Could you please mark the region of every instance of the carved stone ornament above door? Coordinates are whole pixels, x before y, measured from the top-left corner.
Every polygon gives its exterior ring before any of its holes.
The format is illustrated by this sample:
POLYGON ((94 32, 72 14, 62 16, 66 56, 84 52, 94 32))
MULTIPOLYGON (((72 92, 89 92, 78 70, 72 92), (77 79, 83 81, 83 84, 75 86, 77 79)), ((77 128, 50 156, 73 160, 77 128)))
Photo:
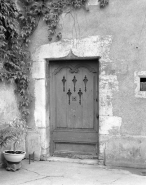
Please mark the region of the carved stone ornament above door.
POLYGON ((96 69, 91 66, 86 64, 87 65, 81 64, 73 66, 65 64, 66 65, 59 66, 56 70, 55 68, 54 75, 55 75, 59 72, 64 68, 69 68, 70 70, 69 69, 70 73, 78 73, 79 72, 79 68, 83 67, 87 69, 91 72, 93 73, 97 73, 97 69, 96 69))

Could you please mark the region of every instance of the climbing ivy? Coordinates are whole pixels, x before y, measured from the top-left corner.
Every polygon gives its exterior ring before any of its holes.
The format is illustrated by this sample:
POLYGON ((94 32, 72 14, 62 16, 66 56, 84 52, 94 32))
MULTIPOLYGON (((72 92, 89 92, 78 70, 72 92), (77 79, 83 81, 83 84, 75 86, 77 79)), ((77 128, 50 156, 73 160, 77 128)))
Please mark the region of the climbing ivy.
MULTIPOLYGON (((31 35, 32 35, 38 24, 40 20, 42 17, 48 28, 48 40, 51 41, 53 36, 56 36, 57 40, 60 40, 62 36, 61 32, 55 33, 59 23, 60 14, 61 15, 65 9, 69 8, 69 11, 72 11, 74 9, 79 9, 83 8, 86 9, 87 0, 17 0, 17 7, 16 4, 16 0, 0 0, 0 64, 2 65, 2 69, 0 73, 0 80, 10 83, 14 83, 16 86, 16 91, 14 91, 18 94, 19 104, 19 108, 22 114, 22 116, 26 121, 29 114, 29 107, 31 102, 31 98, 29 90, 30 72, 31 64, 30 55, 28 51, 29 41, 31 35)), ((108 0, 98 0, 102 9, 108 4, 108 0)))
MULTIPOLYGON (((48 40, 51 41, 53 36, 55 35, 58 24, 59 24, 59 18, 65 9, 69 7, 71 12, 72 9, 79 9, 83 7, 85 7, 87 0, 52 0, 48 1, 44 0, 18 0, 20 1, 22 6, 23 6, 23 12, 20 13, 19 18, 20 19, 22 20, 23 28, 23 37, 24 35, 27 39, 30 34, 31 34, 38 24, 39 21, 41 16, 48 27, 48 40), (27 33, 26 31, 27 29, 27 33)), ((57 39, 60 40, 62 36, 61 33, 57 33, 56 36, 57 39)))
MULTIPOLYGON (((28 38, 30 34, 32 34, 35 29, 36 28, 41 17, 42 17, 48 27, 48 40, 51 41, 53 36, 55 35, 57 27, 58 27, 59 21, 60 16, 66 8, 69 8, 71 12, 74 9, 79 9, 83 8, 86 9, 86 6, 85 6, 88 0, 43 0, 18 0, 20 1, 24 11, 19 14, 19 18, 22 22, 23 26, 22 33, 24 37, 28 38)), ((98 0, 100 4, 100 7, 103 8, 108 5, 108 1, 110 0, 98 0)), ((62 36, 61 32, 60 32, 56 34, 57 41, 58 40, 60 40, 62 36)))
POLYGON ((1 0, 0 3, 0 60, 1 68, 2 68, 0 72, 0 80, 8 83, 12 83, 16 85, 16 90, 14 91, 18 94, 19 104, 19 108, 21 112, 24 119, 26 119, 28 114, 29 114, 29 110, 28 108, 30 103, 29 86, 29 80, 30 60, 29 53, 23 43, 24 43, 24 38, 21 33, 18 19, 19 13, 15 3, 11 0, 1 0))
POLYGON ((107 6, 109 2, 109 0, 98 0, 100 3, 100 8, 103 8, 107 6))

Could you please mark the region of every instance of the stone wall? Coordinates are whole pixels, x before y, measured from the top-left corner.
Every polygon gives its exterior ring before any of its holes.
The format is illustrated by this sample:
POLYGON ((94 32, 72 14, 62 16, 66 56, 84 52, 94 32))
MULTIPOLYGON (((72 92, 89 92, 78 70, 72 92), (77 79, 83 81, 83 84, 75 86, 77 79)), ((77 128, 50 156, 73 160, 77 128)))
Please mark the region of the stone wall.
MULTIPOLYGON (((39 48, 33 56, 34 63, 33 64, 33 71, 32 69, 33 74, 32 76, 34 80, 35 92, 35 99, 34 118, 36 126, 41 136, 41 141, 42 155, 49 155, 50 139, 50 131, 49 112, 49 108, 48 104, 49 98, 49 78, 47 74, 48 69, 47 68, 47 63, 49 63, 49 59, 61 59, 65 57, 72 60, 74 56, 75 57, 82 59, 93 57, 98 57, 100 56, 102 60, 100 61, 101 67, 101 72, 103 68, 105 61, 110 61, 109 56, 109 50, 112 39, 111 36, 102 37, 98 36, 92 36, 87 38, 81 39, 65 39, 61 41, 56 43, 56 42, 49 44, 44 45, 39 48)), ((106 97, 112 98, 113 92, 118 90, 117 82, 114 75, 110 75, 108 80, 112 87, 105 88, 106 84, 105 80, 104 75, 100 74, 99 106, 100 110, 99 114, 100 118, 100 137, 104 132, 104 127, 113 121, 115 122, 109 125, 109 129, 113 127, 113 125, 119 126, 120 122, 120 118, 116 117, 112 115, 110 118, 105 115, 107 105, 106 102, 106 97), (108 95, 106 94, 108 89, 108 95)), ((105 144, 100 141, 102 150, 100 150, 100 155, 103 159, 103 148, 105 144)))
POLYGON ((42 156, 49 155, 50 139, 49 107, 48 96, 49 96, 48 91, 49 86, 47 82, 48 77, 46 65, 49 59, 61 59, 68 56, 71 51, 76 57, 87 58, 100 56, 100 81, 99 85, 100 113, 99 117, 100 123, 99 134, 100 132, 100 158, 104 158, 106 164, 113 165, 140 167, 146 167, 145 143, 146 135, 146 126, 145 122, 146 118, 146 93, 140 91, 140 77, 146 77, 146 54, 145 50, 146 46, 146 34, 145 30, 146 26, 145 16, 146 4, 145 0, 138 1, 136 0, 109 0, 109 6, 104 9, 99 8, 98 0, 88 0, 89 12, 82 10, 73 11, 64 13, 60 19, 60 25, 58 28, 57 32, 62 32, 62 40, 58 42, 54 36, 52 43, 49 43, 48 38, 47 27, 43 21, 41 20, 36 30, 31 39, 30 49, 33 61, 32 78, 33 87, 32 91, 35 97, 34 106, 32 109, 32 117, 29 125, 37 130, 33 132, 39 133, 40 139, 40 149, 35 149, 40 152, 38 158, 42 156))
MULTIPOLYGON (((1 128, 3 124, 8 122, 20 116, 18 108, 17 99, 14 92, 14 86, 9 84, 4 83, 0 83, 0 126, 1 128)), ((0 148, 0 164, 1 162, 1 153, 3 149, 4 151, 4 148, 0 148)), ((10 148, 10 146, 7 147, 10 148)))
POLYGON ((43 21, 40 21, 38 28, 32 38, 30 49, 34 63, 33 66, 33 76, 35 83, 35 88, 34 92, 36 100, 34 110, 34 125, 40 129, 42 152, 42 154, 49 154, 49 121, 45 114, 49 115, 49 109, 46 110, 47 104, 47 97, 45 89, 46 81, 46 63, 45 58, 61 58, 67 56, 71 50, 75 56, 85 58, 95 56, 100 56, 100 80, 99 87, 100 109, 100 114, 99 118, 100 122, 100 157, 104 159, 107 164, 130 166, 145 166, 145 150, 144 148, 146 132, 146 128, 145 124, 146 116, 145 112, 146 106, 145 92, 141 93, 139 89, 140 83, 139 74, 145 74, 146 68, 145 39, 146 35, 145 28, 145 14, 146 4, 145 0, 138 1, 136 0, 125 1, 117 0, 110 0, 109 6, 104 9, 100 9, 97 0, 88 0, 89 12, 82 10, 66 13, 61 16, 60 22, 60 26, 56 32, 62 31, 62 41, 56 42, 55 37, 53 38, 53 42, 49 44, 47 37, 47 28, 43 21))
POLYGON ((99 87, 100 109, 100 116, 99 114, 100 126, 99 130, 100 136, 100 157, 104 159, 106 164, 140 167, 146 166, 145 162, 146 158, 145 153, 146 123, 145 125, 146 115, 146 97, 145 92, 140 92, 140 76, 146 74, 146 58, 145 49, 146 43, 145 39, 146 37, 145 26, 146 28, 145 15, 146 4, 145 0, 138 1, 134 0, 127 1, 125 0, 109 0, 109 6, 104 9, 100 9, 97 0, 88 0, 89 12, 82 10, 64 13, 61 17, 60 22, 60 26, 56 32, 62 31, 62 41, 56 42, 55 37, 53 39, 52 43, 49 43, 47 37, 47 28, 43 21, 40 21, 38 28, 32 38, 30 49, 34 63, 33 68, 33 77, 35 80, 35 94, 34 123, 40 130, 42 151, 49 154, 49 122, 45 114, 49 115, 49 111, 44 108, 48 106, 47 99, 47 95, 45 90, 46 80, 46 67, 45 58, 61 58, 67 56, 71 50, 75 56, 85 58, 97 55, 101 57, 100 62, 100 80, 99 87), (40 92, 37 87, 42 87, 40 92), (47 104, 38 103, 42 101, 47 104), (43 97, 38 97, 41 93, 43 97), (45 112, 41 110, 47 110, 45 112))
POLYGON ((0 125, 4 124, 4 123, 14 119, 14 118, 19 117, 19 113, 17 104, 17 100, 15 95, 14 93, 14 89, 13 85, 9 85, 4 83, 0 83, 0 125))

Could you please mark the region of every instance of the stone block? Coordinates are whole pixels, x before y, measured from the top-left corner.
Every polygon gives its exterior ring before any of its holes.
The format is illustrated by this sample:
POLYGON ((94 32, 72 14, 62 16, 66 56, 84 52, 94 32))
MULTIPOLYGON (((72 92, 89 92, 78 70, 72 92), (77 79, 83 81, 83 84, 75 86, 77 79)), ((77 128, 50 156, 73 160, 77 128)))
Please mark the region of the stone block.
POLYGON ((49 44, 43 45, 39 48, 38 48, 34 54, 33 53, 32 59, 37 62, 41 62, 45 60, 44 59, 61 58, 66 57, 70 52, 71 47, 72 43, 72 40, 67 40, 67 39, 62 41, 49 44))
POLYGON ((46 93, 45 84, 45 80, 35 80, 35 88, 34 92, 35 96, 35 107, 34 114, 35 122, 37 127, 46 127, 46 93))
POLYGON ((114 116, 100 116, 99 120, 100 122, 100 128, 99 130, 100 134, 106 134, 115 135, 119 135, 120 131, 121 124, 122 122, 122 118, 114 116))
POLYGON ((107 165, 120 166, 129 167, 142 168, 146 168, 146 137, 141 137, 127 136, 120 137, 120 136, 118 137, 113 137, 107 141, 106 145, 105 154, 105 164, 107 165))
POLYGON ((41 136, 41 150, 42 148, 41 153, 41 154, 46 155, 48 152, 50 141, 50 128, 48 127, 46 128, 39 128, 39 132, 41 136))
POLYGON ((26 158, 28 158, 30 153, 31 155, 34 151, 35 153, 35 157, 34 155, 35 160, 40 160, 41 152, 41 141, 40 136, 37 132, 33 131, 32 131, 28 132, 28 133, 26 137, 26 158))
POLYGON ((46 68, 45 70, 46 63, 45 59, 44 62, 33 62, 32 71, 32 77, 35 79, 44 79, 45 77, 46 68))
POLYGON ((1 124, 6 123, 20 116, 18 108, 16 96, 14 92, 15 89, 13 85, 9 85, 4 83, 0 83, 0 119, 1 117, 0 125, 3 125, 1 124))
POLYGON ((99 112, 100 116, 113 116, 113 107, 112 103, 113 95, 114 92, 118 92, 119 90, 119 84, 117 78, 117 76, 115 75, 109 75, 101 74, 99 79, 99 112))

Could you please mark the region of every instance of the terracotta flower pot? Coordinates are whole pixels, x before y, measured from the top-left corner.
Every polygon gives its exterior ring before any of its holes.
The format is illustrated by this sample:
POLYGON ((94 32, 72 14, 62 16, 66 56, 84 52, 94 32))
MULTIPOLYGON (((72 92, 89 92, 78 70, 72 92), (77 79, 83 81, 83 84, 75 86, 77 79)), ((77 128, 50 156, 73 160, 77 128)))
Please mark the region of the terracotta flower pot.
POLYGON ((7 150, 3 151, 3 154, 5 158, 8 162, 15 162, 13 163, 18 162, 19 162, 23 159, 24 159, 26 152, 22 151, 14 151, 7 150))

